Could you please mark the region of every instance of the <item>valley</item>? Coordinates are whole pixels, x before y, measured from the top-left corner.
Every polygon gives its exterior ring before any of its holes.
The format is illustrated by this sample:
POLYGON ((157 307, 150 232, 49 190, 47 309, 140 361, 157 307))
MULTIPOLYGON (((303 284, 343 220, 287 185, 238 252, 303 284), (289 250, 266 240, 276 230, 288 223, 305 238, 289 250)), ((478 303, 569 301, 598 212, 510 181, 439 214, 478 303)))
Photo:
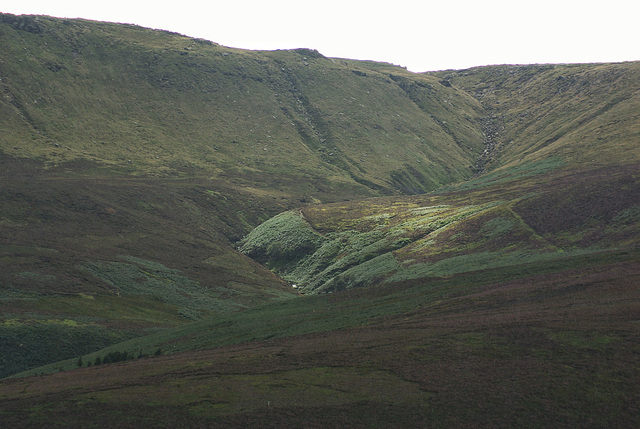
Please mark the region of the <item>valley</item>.
POLYGON ((0 13, 0 420, 13 427, 178 427, 444 427, 632 427, 640 425, 638 380, 640 347, 640 63, 503 65, 417 74, 391 64, 326 57, 314 50, 246 51, 167 32, 120 24, 0 13))

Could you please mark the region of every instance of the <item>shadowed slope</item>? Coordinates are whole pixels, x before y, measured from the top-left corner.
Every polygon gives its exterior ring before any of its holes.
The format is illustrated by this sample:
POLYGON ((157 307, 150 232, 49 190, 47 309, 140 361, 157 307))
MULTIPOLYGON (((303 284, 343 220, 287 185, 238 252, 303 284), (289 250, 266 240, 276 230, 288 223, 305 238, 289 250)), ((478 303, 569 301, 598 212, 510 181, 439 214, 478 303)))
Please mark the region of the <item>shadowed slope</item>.
POLYGON ((216 181, 195 181, 176 179, 139 179, 109 176, 86 178, 65 177, 54 169, 39 173, 37 162, 8 160, 2 163, 0 198, 3 202, 0 211, 0 307, 4 321, 0 324, 1 375, 5 376, 35 366, 73 356, 160 328, 182 324, 211 315, 242 310, 272 300, 295 296, 276 276, 234 250, 227 240, 255 222, 279 204, 238 192, 216 181), (243 213, 237 210, 240 202, 253 201, 262 208, 243 213))
MULTIPOLYGON (((160 346, 164 350, 200 350, 74 370, 43 376, 0 381, 0 396, 5 422, 27 427, 52 420, 66 426, 100 425, 126 427, 150 421, 170 425, 205 425, 209 427, 241 427, 252 424, 263 426, 353 425, 442 427, 447 426, 549 426, 566 427, 635 426, 639 423, 637 377, 638 330, 634 326, 638 308, 638 253, 589 260, 582 258, 555 264, 528 264, 526 270, 495 269, 483 274, 454 275, 446 279, 422 280, 299 299, 250 310, 240 316, 209 321, 122 344, 105 351, 133 351, 160 346)), ((59 363, 60 367, 73 368, 75 361, 59 363)), ((85 356, 87 362, 101 354, 85 356)))

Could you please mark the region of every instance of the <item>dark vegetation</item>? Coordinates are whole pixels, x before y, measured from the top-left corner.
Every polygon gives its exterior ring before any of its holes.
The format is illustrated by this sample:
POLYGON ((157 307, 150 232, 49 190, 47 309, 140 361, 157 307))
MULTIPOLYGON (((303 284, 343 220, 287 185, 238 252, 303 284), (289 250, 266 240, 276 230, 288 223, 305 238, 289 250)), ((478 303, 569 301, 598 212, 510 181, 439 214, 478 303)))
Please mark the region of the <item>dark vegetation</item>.
POLYGON ((639 427, 640 203, 640 63, 485 67, 416 75, 388 64, 327 58, 313 50, 254 52, 231 49, 203 40, 126 25, 0 14, 0 378, 0 422, 6 427, 336 427, 639 427))

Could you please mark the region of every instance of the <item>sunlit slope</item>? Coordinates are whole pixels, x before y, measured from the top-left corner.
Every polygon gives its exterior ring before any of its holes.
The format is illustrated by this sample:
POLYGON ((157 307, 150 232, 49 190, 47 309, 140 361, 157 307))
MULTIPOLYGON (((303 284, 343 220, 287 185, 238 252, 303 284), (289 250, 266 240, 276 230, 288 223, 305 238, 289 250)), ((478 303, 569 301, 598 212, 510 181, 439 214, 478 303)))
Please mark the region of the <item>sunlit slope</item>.
POLYGON ((633 248, 639 244, 640 217, 638 169, 636 165, 622 170, 608 169, 577 173, 558 173, 475 189, 412 197, 374 199, 307 207, 300 210, 280 214, 252 231, 240 244, 240 251, 263 263, 306 292, 327 292, 384 282, 445 276, 457 273, 524 264, 616 249, 633 248))
POLYGON ((90 159, 114 170, 141 175, 162 176, 188 173, 227 179, 239 184, 324 200, 347 196, 421 192, 470 177, 475 159, 483 149, 479 118, 485 114, 478 102, 464 92, 442 84, 437 77, 412 74, 401 68, 383 64, 329 59, 312 50, 257 52, 229 49, 207 41, 132 26, 73 20, 1 15, 3 61, 0 65, 3 132, 0 149, 11 156, 37 157, 52 165, 79 159, 90 159))

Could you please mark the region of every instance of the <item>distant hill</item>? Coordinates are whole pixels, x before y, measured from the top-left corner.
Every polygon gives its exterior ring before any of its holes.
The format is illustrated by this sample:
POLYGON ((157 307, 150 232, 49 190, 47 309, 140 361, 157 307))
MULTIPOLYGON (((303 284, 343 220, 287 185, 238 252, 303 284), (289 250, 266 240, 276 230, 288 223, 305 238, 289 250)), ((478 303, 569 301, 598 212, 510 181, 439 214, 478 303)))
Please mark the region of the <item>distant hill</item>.
POLYGON ((506 65, 418 74, 386 63, 328 58, 315 50, 245 51, 169 32, 92 21, 0 14, 0 379, 0 404, 3 423, 15 427, 39 427, 50 422, 67 427, 199 426, 220 427, 394 426, 415 427, 638 427, 638 377, 640 288, 640 63, 555 65, 506 65))
POLYGON ((558 156, 573 167, 585 169, 603 166, 638 163, 640 155, 636 149, 640 135, 640 124, 636 115, 640 108, 639 91, 640 63, 636 62, 609 64, 536 65, 485 67, 459 71, 435 73, 478 100, 490 114, 484 121, 490 140, 488 155, 483 155, 482 160, 493 168, 543 160, 558 156))

